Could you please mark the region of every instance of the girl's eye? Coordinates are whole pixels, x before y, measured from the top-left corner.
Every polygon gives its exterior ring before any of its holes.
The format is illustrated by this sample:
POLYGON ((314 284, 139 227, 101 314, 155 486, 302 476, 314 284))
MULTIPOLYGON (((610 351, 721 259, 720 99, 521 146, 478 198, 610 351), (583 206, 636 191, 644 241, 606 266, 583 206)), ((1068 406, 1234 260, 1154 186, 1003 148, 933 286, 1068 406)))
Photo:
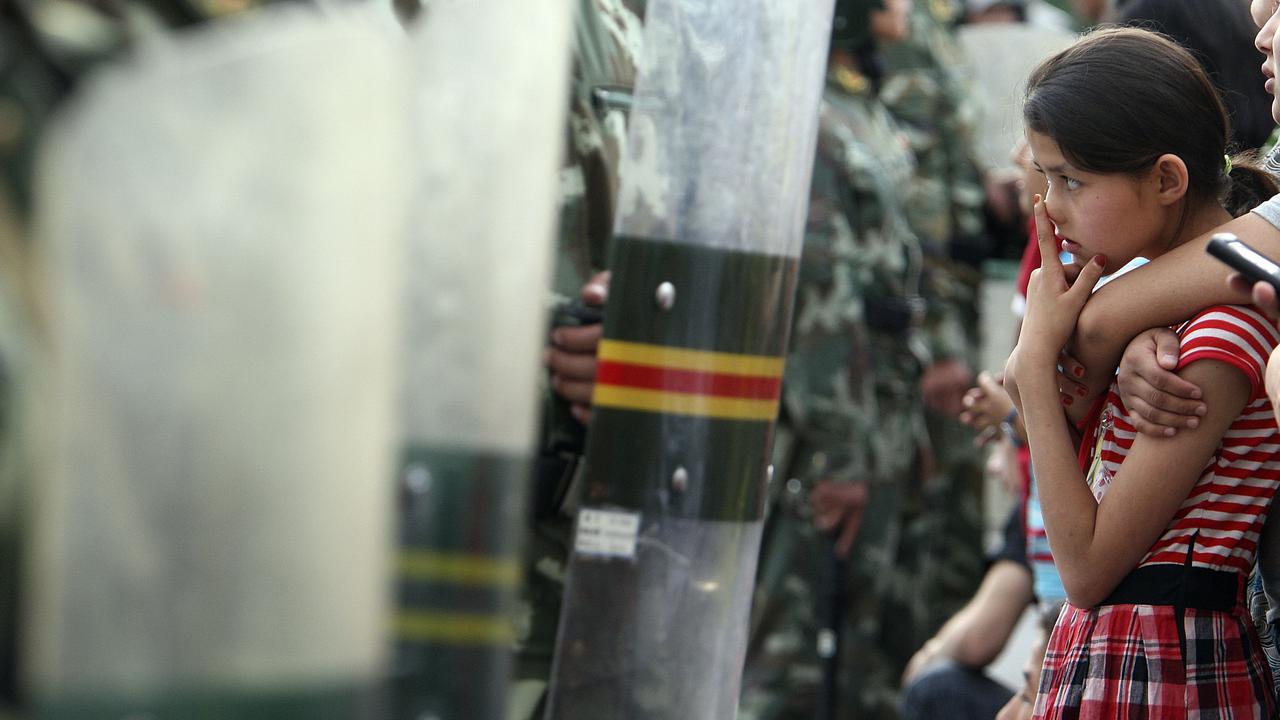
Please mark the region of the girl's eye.
POLYGON ((1077 190, 1081 186, 1081 182, 1073 177, 1063 176, 1064 182, 1065 180, 1065 185, 1068 190, 1077 190))

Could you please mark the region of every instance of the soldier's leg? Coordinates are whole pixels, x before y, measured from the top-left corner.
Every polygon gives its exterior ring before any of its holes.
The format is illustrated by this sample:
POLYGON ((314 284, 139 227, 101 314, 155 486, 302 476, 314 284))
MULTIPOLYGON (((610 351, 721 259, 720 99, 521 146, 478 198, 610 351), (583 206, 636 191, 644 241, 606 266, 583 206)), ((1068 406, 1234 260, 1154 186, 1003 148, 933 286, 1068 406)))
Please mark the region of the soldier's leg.
POLYGON ((981 450, 973 445, 973 431, 952 418, 929 414, 927 418, 929 435, 935 458, 934 470, 925 481, 919 528, 914 533, 920 543, 920 592, 925 601, 924 622, 926 635, 930 636, 970 598, 981 581, 984 568, 983 541, 983 487, 984 463, 981 450))
POLYGON ((818 633, 821 625, 823 589, 829 582, 826 562, 829 544, 814 528, 807 487, 797 479, 785 479, 774 494, 762 541, 752 608, 750 631, 739 716, 740 720, 813 720, 819 707, 823 670, 817 651, 818 633))
POLYGON ((847 604, 844 614, 840 640, 840 710, 836 717, 849 720, 895 720, 898 716, 900 667, 890 652, 894 646, 894 636, 902 630, 904 618, 896 617, 892 605, 886 602, 893 587, 901 528, 900 523, 904 488, 899 478, 886 478, 873 482, 863 520, 845 576, 847 604))

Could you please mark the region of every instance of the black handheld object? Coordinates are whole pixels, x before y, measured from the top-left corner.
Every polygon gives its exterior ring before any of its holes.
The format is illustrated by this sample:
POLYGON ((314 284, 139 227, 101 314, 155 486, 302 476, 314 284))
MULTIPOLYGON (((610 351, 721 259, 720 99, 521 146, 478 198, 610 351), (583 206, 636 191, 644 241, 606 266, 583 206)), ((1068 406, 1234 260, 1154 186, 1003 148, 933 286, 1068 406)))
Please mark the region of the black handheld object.
POLYGON ((603 319, 603 308, 592 305, 588 305, 580 299, 576 299, 558 306, 552 314, 552 327, 589 325, 601 323, 603 319))
POLYGON ((1280 264, 1250 247, 1232 233, 1218 233, 1212 237, 1207 247, 1209 253, 1243 275, 1253 283, 1264 281, 1270 283, 1280 295, 1280 264))

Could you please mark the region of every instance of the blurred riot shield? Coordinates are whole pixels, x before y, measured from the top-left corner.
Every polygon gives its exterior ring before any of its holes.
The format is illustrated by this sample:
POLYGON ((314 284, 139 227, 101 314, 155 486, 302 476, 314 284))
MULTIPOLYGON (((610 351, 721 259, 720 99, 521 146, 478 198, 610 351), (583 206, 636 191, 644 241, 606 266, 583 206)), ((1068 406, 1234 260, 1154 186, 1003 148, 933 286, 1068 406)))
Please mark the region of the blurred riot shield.
POLYGON ((624 161, 609 298, 586 455, 585 492, 576 523, 548 714, 550 718, 722 720, 736 715, 752 584, 760 539, 772 431, 778 403, 809 184, 832 3, 718 2, 711 0, 649 0, 646 17, 645 56, 630 120, 629 155, 624 161))
POLYGON ((94 77, 47 138, 38 186, 37 239, 47 273, 51 351, 48 400, 55 422, 38 489, 29 609, 30 680, 36 717, 73 719, 346 718, 376 716, 374 690, 384 671, 392 509, 386 491, 394 457, 398 267, 406 205, 409 99, 401 44, 357 18, 325 20, 302 12, 266 12, 144 45, 127 63, 94 77))
POLYGON ((514 631, 512 612, 520 574, 519 541, 525 531, 525 505, 536 423, 541 347, 545 339, 543 299, 548 285, 567 94, 571 3, 518 0, 433 0, 410 34, 418 68, 416 116, 421 154, 408 266, 404 411, 406 436, 401 478, 401 519, 397 585, 395 718, 481 720, 504 718, 514 631))

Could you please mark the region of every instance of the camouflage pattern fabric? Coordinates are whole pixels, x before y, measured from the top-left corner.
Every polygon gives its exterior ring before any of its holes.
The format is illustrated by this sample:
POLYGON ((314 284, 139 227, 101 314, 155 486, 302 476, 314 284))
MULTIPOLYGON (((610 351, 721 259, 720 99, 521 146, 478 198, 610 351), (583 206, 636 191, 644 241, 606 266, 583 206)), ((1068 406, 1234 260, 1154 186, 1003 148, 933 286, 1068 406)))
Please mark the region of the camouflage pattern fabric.
MULTIPOLYGON (((576 38, 565 162, 561 171, 561 219, 550 304, 557 308, 577 297, 583 284, 604 266, 612 230, 618 183, 618 165, 626 144, 626 122, 642 35, 641 20, 623 0, 581 0, 576 21, 576 38)), ((555 644, 572 532, 573 486, 584 446, 585 428, 568 413, 568 405, 548 388, 545 392, 540 456, 534 474, 534 511, 525 545, 524 580, 516 624, 516 663, 509 717, 515 720, 541 718, 555 644)))
POLYGON ((821 646, 833 596, 844 598, 840 628, 838 717, 895 718, 900 665, 887 658, 883 648, 902 627, 899 619, 886 614, 883 600, 896 574, 899 521, 904 491, 915 468, 924 430, 918 385, 924 351, 909 313, 892 329, 887 308, 910 308, 920 278, 920 250, 899 205, 915 168, 903 134, 876 97, 866 76, 836 65, 829 72, 821 112, 817 154, 784 387, 784 411, 775 448, 775 472, 758 571, 740 717, 749 720, 815 717, 823 699, 821 646), (809 493, 819 480, 871 483, 862 525, 849 562, 834 562, 830 538, 815 529, 809 493))
MULTIPOLYGON (((984 254, 984 196, 973 133, 979 109, 963 76, 962 49, 952 30, 962 9, 956 0, 923 0, 914 4, 909 38, 885 51, 888 65, 882 96, 891 112, 907 128, 918 164, 906 208, 910 224, 926 249, 923 293, 929 304, 924 326, 932 361, 961 360, 969 369, 978 367, 981 325, 978 308, 981 276, 976 266, 984 254)), ((916 637, 909 641, 903 633, 901 653, 911 654, 915 645, 930 636, 975 590, 982 576, 982 454, 973 444, 973 432, 950 417, 928 414, 933 464, 919 495, 909 498, 903 543, 904 582, 894 593, 899 610, 910 618, 916 637)))

